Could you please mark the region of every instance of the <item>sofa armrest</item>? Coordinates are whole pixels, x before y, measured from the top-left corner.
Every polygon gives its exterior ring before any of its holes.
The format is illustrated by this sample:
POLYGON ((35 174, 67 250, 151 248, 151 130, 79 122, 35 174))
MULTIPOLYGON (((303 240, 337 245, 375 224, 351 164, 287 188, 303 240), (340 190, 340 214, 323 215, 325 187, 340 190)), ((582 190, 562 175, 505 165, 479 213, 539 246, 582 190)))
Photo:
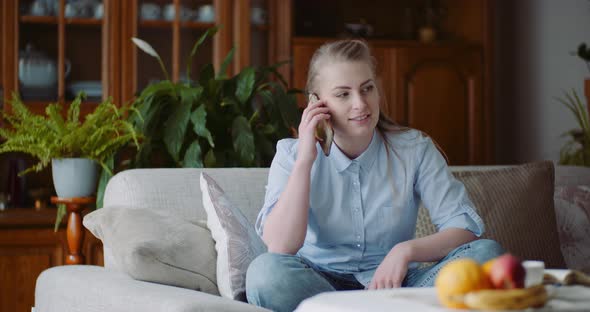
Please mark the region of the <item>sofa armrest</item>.
POLYGON ((35 291, 35 312, 75 312, 82 311, 91 312, 104 311, 117 312, 140 311, 146 312, 155 311, 183 312, 192 311, 269 311, 252 305, 193 290, 135 280, 124 273, 97 266, 80 265, 54 267, 43 271, 37 279, 35 291))

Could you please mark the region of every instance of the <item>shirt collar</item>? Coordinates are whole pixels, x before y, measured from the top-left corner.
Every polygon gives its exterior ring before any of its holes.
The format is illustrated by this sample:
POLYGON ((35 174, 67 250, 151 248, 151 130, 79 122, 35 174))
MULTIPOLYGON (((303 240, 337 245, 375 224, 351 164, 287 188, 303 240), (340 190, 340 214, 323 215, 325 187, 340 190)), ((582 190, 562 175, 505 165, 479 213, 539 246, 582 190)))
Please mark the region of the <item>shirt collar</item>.
POLYGON ((370 170, 371 167, 375 160, 380 148, 382 141, 381 136, 374 130, 371 142, 365 151, 360 155, 356 159, 352 160, 345 155, 336 144, 332 144, 330 152, 330 156, 336 168, 339 173, 347 169, 353 162, 358 163, 363 170, 366 171, 370 170))

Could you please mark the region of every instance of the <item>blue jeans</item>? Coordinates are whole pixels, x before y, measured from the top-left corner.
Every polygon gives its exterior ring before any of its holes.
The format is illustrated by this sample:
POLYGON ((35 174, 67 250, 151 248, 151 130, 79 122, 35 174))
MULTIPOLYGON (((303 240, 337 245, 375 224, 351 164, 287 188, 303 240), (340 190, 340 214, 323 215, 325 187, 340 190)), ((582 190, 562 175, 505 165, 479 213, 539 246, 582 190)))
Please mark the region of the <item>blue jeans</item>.
MULTIPOLYGON (((357 281, 353 274, 345 274, 323 271, 308 260, 296 255, 269 253, 265 253, 253 260, 248 269, 246 279, 246 294, 249 303, 276 311, 293 311, 303 300, 323 292, 345 290, 357 290, 362 289, 366 287, 357 281)), ((472 258, 481 263, 505 253, 503 249, 496 241, 485 239, 479 239, 456 248, 445 257, 433 265, 428 267, 409 269, 401 287, 432 287, 439 270, 449 261, 460 258, 472 258)))

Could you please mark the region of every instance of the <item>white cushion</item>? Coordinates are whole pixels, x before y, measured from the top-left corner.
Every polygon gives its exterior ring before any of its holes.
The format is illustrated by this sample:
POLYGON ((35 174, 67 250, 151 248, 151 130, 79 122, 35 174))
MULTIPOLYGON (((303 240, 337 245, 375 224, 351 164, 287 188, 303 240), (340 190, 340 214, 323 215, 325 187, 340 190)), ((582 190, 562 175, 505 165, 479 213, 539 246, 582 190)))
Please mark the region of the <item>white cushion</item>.
POLYGON ((213 241, 204 221, 192 223, 175 216, 165 216, 146 209, 114 209, 110 207, 106 207, 87 214, 84 219, 84 224, 94 236, 102 240, 104 246, 109 247, 121 270, 135 279, 192 289, 214 294, 218 294, 216 282, 216 258, 213 241))
POLYGON ((266 251, 266 247, 255 231, 252 225, 236 206, 231 203, 219 185, 206 173, 202 173, 200 179, 201 191, 203 195, 203 206, 207 214, 207 225, 211 231, 217 253, 217 283, 221 296, 246 302, 245 289, 246 272, 252 260, 266 251))

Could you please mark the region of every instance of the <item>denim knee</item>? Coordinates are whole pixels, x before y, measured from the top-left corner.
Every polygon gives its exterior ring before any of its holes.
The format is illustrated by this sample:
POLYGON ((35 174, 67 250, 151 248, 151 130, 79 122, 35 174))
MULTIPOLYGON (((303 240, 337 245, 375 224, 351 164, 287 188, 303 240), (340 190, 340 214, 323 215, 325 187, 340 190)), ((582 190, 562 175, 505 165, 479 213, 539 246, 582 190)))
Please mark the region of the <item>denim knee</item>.
POLYGON ((285 254, 269 253, 265 253, 253 260, 248 269, 246 276, 246 295, 249 303, 276 311, 293 311, 301 301, 312 296, 322 292, 335 290, 331 284, 319 274, 303 259, 298 256, 285 254))
POLYGON ((265 253, 260 255, 252 261, 248 268, 246 276, 246 293, 248 302, 260 306, 265 306, 267 301, 271 298, 278 298, 282 294, 288 293, 291 286, 291 282, 289 277, 291 268, 302 267, 306 266, 299 260, 297 256, 285 254, 269 253, 265 253))
POLYGON ((287 266, 285 262, 286 258, 295 256, 273 253, 263 253, 252 261, 248 268, 246 276, 246 292, 250 294, 254 294, 271 292, 276 289, 280 292, 280 290, 276 288, 282 279, 281 275, 285 274, 285 270, 287 266))
POLYGON ((504 248, 497 242, 493 240, 489 239, 479 239, 469 243, 470 247, 469 252, 469 256, 479 262, 482 263, 501 255, 505 253, 504 248))

